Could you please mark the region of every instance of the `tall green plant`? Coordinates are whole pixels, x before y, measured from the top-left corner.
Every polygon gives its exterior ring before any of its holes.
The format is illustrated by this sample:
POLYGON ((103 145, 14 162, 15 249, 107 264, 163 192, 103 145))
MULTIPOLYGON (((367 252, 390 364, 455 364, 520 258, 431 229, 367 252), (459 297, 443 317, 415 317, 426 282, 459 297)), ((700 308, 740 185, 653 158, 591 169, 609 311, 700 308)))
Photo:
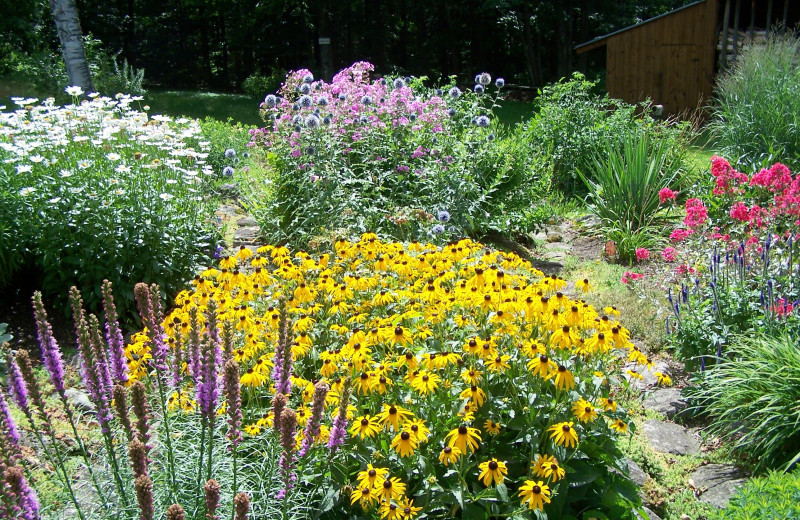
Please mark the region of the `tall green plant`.
POLYGON ((780 36, 774 35, 763 45, 754 45, 745 48, 739 59, 730 70, 721 76, 717 82, 712 109, 714 115, 710 126, 717 140, 719 150, 748 169, 756 169, 779 160, 794 170, 800 167, 800 100, 800 39, 795 35, 780 36))
POLYGON ((752 459, 757 469, 782 468, 796 464, 800 457, 800 410, 797 405, 800 400, 800 345, 796 336, 769 337, 771 336, 741 336, 729 349, 730 357, 722 360, 713 370, 706 371, 700 385, 690 394, 696 407, 710 417, 709 433, 730 442, 736 450, 743 454, 758 454, 752 459))

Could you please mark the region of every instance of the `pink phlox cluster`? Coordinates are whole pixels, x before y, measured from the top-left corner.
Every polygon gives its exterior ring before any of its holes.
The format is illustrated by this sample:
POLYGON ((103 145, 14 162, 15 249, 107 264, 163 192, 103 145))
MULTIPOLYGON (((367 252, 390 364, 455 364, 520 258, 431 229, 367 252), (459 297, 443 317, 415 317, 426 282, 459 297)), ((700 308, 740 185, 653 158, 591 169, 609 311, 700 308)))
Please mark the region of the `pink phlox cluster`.
POLYGON ((746 184, 749 180, 748 176, 744 173, 738 172, 732 168, 728 161, 721 157, 717 156, 713 156, 711 160, 712 161, 711 172, 715 179, 715 186, 712 192, 717 195, 742 193, 742 189, 736 186, 746 184))
POLYGON ((684 224, 691 229, 695 229, 699 227, 708 220, 708 214, 707 209, 701 199, 697 198, 691 198, 686 201, 685 210, 686 208, 686 215, 684 219, 684 224))

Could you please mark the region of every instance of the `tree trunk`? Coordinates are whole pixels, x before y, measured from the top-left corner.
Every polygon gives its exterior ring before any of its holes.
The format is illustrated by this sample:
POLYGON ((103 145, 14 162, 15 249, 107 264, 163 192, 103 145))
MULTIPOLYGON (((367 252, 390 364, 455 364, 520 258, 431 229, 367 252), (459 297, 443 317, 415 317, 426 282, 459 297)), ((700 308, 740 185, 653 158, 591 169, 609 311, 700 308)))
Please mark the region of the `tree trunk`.
POLYGON ((60 42, 70 86, 80 86, 85 94, 94 91, 91 75, 84 49, 79 16, 75 0, 50 0, 51 12, 60 42))

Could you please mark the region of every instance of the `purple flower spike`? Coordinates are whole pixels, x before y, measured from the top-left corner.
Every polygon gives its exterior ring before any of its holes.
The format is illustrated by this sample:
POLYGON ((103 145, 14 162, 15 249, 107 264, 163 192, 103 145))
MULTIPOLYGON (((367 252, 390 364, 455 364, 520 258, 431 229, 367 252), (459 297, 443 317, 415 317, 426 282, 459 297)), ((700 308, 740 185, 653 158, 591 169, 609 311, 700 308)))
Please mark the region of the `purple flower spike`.
POLYGON ((8 381, 10 396, 20 409, 24 411, 28 410, 29 405, 28 392, 15 357, 11 357, 9 365, 8 381))
POLYGON ((41 350, 43 362, 50 375, 50 379, 56 390, 63 400, 65 398, 64 373, 64 368, 61 351, 53 335, 52 327, 49 323, 46 311, 42 301, 42 296, 40 292, 36 291, 33 297, 34 312, 37 326, 37 337, 41 350))
POLYGON ((106 319, 105 328, 105 336, 109 351, 109 356, 113 371, 113 376, 116 382, 124 383, 128 381, 128 368, 125 357, 124 350, 124 339, 119 324, 117 311, 114 301, 112 291, 112 283, 105 279, 102 286, 103 304, 106 319))
POLYGON ((232 447, 238 446, 242 439, 241 430, 240 432, 242 418, 240 386, 239 377, 239 367, 236 361, 232 359, 225 364, 224 371, 224 385, 227 403, 228 423, 230 428, 227 435, 232 447))
POLYGON ((4 426, 5 433, 10 441, 19 449, 20 436, 7 404, 4 393, 0 389, 0 425, 4 426))
POLYGON ((329 390, 329 385, 322 381, 315 383, 311 414, 307 422, 301 447, 297 454, 298 458, 304 457, 313 444, 316 437, 319 433, 322 414, 324 410, 325 399, 329 390))
POLYGON ((8 485, 10 493, 16 497, 17 503, 20 510, 19 518, 26 520, 38 520, 40 507, 36 493, 29 485, 25 477, 22 469, 18 466, 11 466, 5 470, 4 479, 8 485))

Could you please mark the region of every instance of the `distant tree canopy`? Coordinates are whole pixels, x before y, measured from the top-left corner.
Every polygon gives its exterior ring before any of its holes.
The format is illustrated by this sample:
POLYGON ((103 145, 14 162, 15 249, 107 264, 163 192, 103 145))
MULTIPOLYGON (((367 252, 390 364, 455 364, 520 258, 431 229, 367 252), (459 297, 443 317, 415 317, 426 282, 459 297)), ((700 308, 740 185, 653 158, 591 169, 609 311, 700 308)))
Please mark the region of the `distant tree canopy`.
MULTIPOLYGON (((488 71, 517 83, 539 86, 587 67, 586 61, 579 63, 571 48, 576 44, 684 5, 691 0, 548 0, 533 2, 524 0, 244 0, 77 0, 83 31, 102 41, 112 53, 117 52, 135 67, 145 69, 148 82, 162 86, 234 90, 252 73, 268 75, 274 70, 308 68, 322 77, 322 55, 318 38, 330 38, 330 66, 335 71, 357 60, 371 61, 381 71, 438 77, 456 75, 466 83, 477 71, 488 71)), ((58 47, 46 0, 0 0, 4 16, 0 18, 0 51, 11 48, 23 50, 38 46, 58 47)))

